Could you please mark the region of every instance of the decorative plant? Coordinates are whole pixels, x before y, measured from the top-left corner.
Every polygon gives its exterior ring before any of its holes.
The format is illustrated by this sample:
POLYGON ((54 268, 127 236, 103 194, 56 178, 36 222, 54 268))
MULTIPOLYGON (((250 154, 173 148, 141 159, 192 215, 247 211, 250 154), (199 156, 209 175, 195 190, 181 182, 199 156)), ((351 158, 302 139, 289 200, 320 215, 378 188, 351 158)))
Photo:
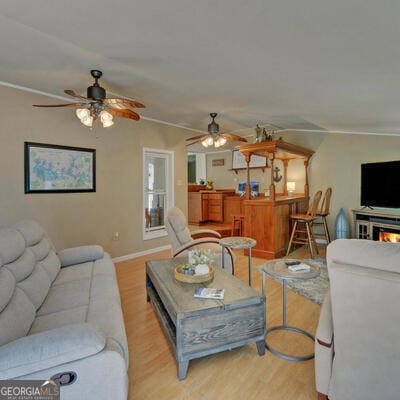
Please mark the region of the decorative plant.
POLYGON ((203 264, 208 264, 210 263, 211 255, 211 249, 207 249, 201 248, 202 249, 197 249, 189 252, 189 263, 194 265, 203 264))

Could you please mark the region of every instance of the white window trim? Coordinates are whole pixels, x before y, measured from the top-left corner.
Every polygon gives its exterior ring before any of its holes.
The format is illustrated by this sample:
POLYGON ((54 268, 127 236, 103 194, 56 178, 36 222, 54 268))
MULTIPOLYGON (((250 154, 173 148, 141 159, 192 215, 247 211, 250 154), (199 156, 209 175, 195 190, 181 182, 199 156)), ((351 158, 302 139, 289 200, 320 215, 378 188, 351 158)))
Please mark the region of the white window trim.
POLYGON ((145 159, 146 154, 149 153, 165 157, 167 161, 166 164, 167 169, 166 173, 167 191, 166 203, 164 211, 164 219, 168 210, 168 209, 174 206, 174 151, 144 147, 143 146, 142 157, 142 229, 142 236, 143 240, 149 240, 161 237, 167 236, 166 228, 157 229, 153 231, 146 231, 145 227, 146 225, 145 215, 144 211, 145 211, 146 194, 145 190, 146 174, 147 173, 145 159))

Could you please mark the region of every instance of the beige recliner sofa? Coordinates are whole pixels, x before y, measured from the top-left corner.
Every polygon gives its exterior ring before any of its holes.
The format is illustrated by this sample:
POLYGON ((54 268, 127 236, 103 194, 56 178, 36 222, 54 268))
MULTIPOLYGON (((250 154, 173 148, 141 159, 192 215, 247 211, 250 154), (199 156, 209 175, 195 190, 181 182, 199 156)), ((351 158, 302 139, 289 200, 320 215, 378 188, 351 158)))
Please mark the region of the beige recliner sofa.
POLYGON ((378 242, 367 240, 338 240, 329 244, 327 252, 327 262, 330 281, 330 290, 321 309, 321 313, 316 335, 315 350, 315 367, 316 383, 319 399, 344 400, 398 400, 400 396, 400 274, 400 244, 378 242))
POLYGON ((127 370, 128 364, 128 348, 114 264, 100 246, 85 246, 67 249, 57 253, 42 228, 35 221, 22 221, 9 228, 0 228, 0 380, 9 379, 47 380, 52 378, 61 382, 61 400, 91 399, 96 400, 107 400, 111 399, 126 400, 128 388, 127 370))

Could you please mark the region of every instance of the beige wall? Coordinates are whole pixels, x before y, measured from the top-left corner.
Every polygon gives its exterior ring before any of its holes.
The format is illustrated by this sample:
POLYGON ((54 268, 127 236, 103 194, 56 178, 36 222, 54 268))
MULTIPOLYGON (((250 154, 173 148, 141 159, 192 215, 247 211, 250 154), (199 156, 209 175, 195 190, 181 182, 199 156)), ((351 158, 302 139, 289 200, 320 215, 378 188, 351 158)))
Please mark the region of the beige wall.
MULTIPOLYGON (((293 132, 280 135, 287 141, 311 148, 316 152, 311 159, 309 170, 311 193, 319 189, 325 190, 328 186, 333 188, 331 215, 328 219, 331 233, 334 234, 334 226, 336 215, 342 206, 345 210, 352 228, 352 215, 351 210, 360 206, 360 183, 361 163, 381 161, 400 160, 400 136, 392 136, 355 135, 343 134, 305 133, 293 132)), ((226 169, 231 168, 231 152, 207 155, 207 179, 214 179, 217 188, 237 186, 237 181, 246 180, 245 172, 241 172, 237 175, 226 169), (212 167, 211 163, 213 158, 225 158, 225 167, 212 167)), ((295 179, 297 192, 303 183, 303 167, 302 162, 289 166, 288 180, 295 179)), ((269 182, 267 169, 264 175, 261 171, 252 171, 252 180, 260 180, 262 190, 269 182)))
POLYGON ((114 127, 105 130, 98 123, 92 131, 82 125, 75 116, 73 109, 43 109, 31 107, 33 103, 45 104, 58 103, 59 101, 42 96, 13 89, 0 87, 0 112, 1 118, 0 141, 0 224, 11 224, 23 218, 33 218, 40 222, 49 234, 58 249, 85 244, 100 243, 113 257, 129 254, 164 245, 169 243, 168 238, 142 241, 142 147, 149 147, 175 151, 175 204, 186 212, 187 208, 187 169, 185 139, 185 130, 142 120, 138 122, 117 118, 114 127), (24 194, 24 141, 38 142, 92 148, 96 148, 97 176, 97 189, 95 193, 45 194, 24 194), (120 234, 120 239, 113 242, 112 237, 117 230, 120 234))

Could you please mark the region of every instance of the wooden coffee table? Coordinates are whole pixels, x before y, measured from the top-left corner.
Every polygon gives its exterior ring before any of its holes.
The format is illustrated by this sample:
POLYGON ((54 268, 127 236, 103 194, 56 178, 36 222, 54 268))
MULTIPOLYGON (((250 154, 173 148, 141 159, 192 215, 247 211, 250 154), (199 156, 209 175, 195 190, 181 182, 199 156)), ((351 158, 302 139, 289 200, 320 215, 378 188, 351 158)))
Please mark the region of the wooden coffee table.
POLYGON ((265 355, 266 314, 265 303, 265 297, 235 277, 216 266, 213 280, 204 284, 190 284, 177 281, 174 277, 174 268, 187 261, 187 257, 146 262, 146 277, 147 297, 154 309, 176 358, 178 370, 178 377, 181 381, 186 377, 188 365, 190 360, 255 342, 259 355, 265 355), (194 292, 199 287, 225 288, 225 300, 206 300, 193 298, 194 292))

